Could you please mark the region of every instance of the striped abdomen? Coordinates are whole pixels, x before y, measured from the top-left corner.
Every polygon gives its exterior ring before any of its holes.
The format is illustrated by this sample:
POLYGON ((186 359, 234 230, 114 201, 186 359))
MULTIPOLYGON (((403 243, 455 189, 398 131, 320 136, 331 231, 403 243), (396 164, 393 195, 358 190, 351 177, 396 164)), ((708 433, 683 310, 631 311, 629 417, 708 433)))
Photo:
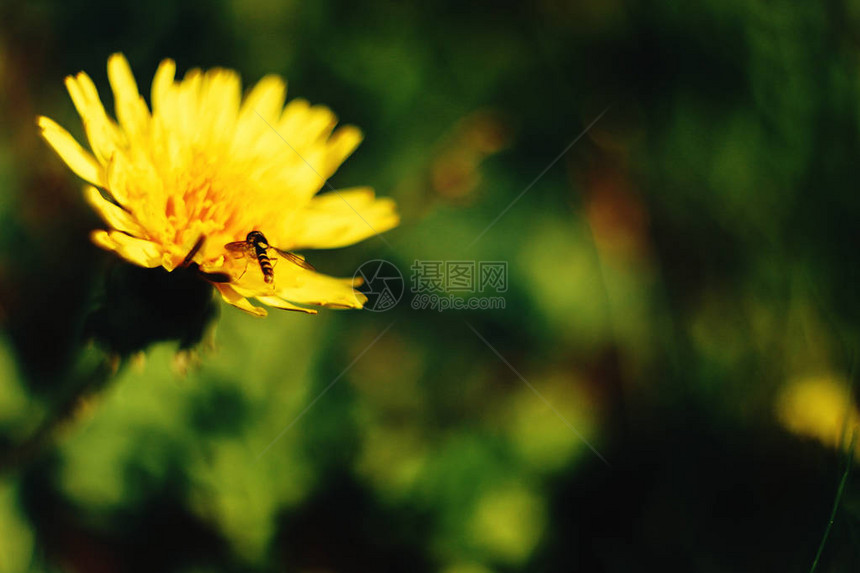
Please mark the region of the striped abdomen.
POLYGON ((247 242, 253 246, 255 254, 262 271, 266 283, 271 283, 274 277, 273 266, 268 256, 267 252, 269 247, 268 242, 264 235, 258 231, 253 231, 247 235, 247 242))

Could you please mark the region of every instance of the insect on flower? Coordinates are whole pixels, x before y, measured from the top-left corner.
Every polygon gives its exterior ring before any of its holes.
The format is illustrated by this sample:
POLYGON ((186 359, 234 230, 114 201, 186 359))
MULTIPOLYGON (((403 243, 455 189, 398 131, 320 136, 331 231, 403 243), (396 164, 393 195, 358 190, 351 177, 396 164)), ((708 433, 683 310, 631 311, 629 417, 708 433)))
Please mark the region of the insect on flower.
POLYGON ((362 133, 353 126, 337 126, 338 120, 330 110, 298 98, 285 103, 286 83, 278 76, 266 76, 243 95, 238 73, 227 69, 189 70, 181 80, 175 80, 176 64, 166 59, 159 66, 152 83, 150 106, 140 93, 126 58, 116 53, 107 62, 117 120, 109 117, 91 77, 82 72, 66 78, 66 85, 83 123, 91 151, 83 148, 67 131, 45 116, 37 120, 43 136, 72 171, 86 181, 85 198, 102 217, 107 229, 92 232, 93 242, 140 267, 173 269, 193 268, 217 289, 226 302, 261 317, 267 310, 250 302, 249 298, 277 308, 315 313, 311 306, 361 308, 366 300, 354 279, 340 279, 321 274, 292 250, 344 247, 395 227, 399 221, 394 202, 364 187, 319 193, 336 169, 360 144, 362 133))
POLYGON ((269 255, 270 248, 283 258, 304 269, 314 271, 314 267, 308 263, 299 255, 270 246, 262 232, 254 230, 248 234, 245 241, 237 241, 226 244, 225 248, 239 258, 243 257, 256 259, 264 276, 264 281, 271 284, 274 280, 274 272, 273 268, 278 259, 269 255))

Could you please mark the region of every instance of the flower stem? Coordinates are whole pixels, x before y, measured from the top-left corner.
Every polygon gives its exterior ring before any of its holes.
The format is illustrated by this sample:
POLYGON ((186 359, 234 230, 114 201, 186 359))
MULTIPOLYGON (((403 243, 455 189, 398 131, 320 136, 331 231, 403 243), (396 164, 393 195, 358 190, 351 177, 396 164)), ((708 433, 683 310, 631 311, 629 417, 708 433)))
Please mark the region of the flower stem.
POLYGON ((822 539, 820 543, 814 560, 809 573, 814 573, 817 567, 831 529, 834 523, 836 514, 840 504, 848 479, 853 462, 856 438, 856 432, 853 432, 850 442, 846 467, 841 479, 827 525, 822 539))

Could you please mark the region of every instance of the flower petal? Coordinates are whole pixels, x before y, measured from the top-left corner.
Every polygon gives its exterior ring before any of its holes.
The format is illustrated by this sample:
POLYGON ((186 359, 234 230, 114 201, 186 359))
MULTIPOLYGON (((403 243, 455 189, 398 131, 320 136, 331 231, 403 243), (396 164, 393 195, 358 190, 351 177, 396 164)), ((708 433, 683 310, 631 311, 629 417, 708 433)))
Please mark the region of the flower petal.
POLYGON ((286 223, 283 230, 284 238, 291 237, 292 243, 282 240, 281 245, 292 245, 287 247, 291 249, 312 248, 336 248, 350 245, 397 226, 399 221, 395 203, 389 198, 376 199, 372 188, 356 188, 321 194, 313 198, 305 209, 286 223))
POLYGON ((226 302, 257 317, 265 317, 268 313, 264 308, 254 306, 243 296, 236 292, 230 284, 226 283, 212 283, 226 302))
POLYGON ((176 66, 174 61, 170 59, 165 59, 159 65, 152 82, 151 95, 153 114, 164 106, 168 92, 172 89, 175 75, 176 66))
POLYGON ((353 289, 361 283, 355 279, 343 279, 333 277, 305 269, 276 256, 272 262, 277 262, 274 273, 274 283, 270 284, 263 282, 262 274, 249 265, 244 272, 231 283, 236 292, 245 297, 275 296, 294 303, 321 306, 331 306, 343 308, 361 308, 366 300, 365 295, 353 289))
POLYGON ((66 77, 66 86, 81 117, 93 152, 98 160, 102 163, 106 162, 118 147, 125 145, 123 135, 116 124, 108 117, 106 113, 95 86, 87 74, 80 72, 76 77, 66 77))
POLYGON ((275 123, 283 107, 286 91, 286 85, 283 79, 275 75, 266 75, 250 91, 242 105, 239 117, 239 129, 246 129, 252 133, 270 129, 261 120, 260 116, 271 124, 275 123))
POLYGON ((363 139, 363 134, 356 126, 346 125, 336 130, 327 143, 328 148, 326 170, 333 173, 354 151, 359 145, 363 139))
POLYGON ((134 237, 118 231, 107 232, 103 230, 97 230, 91 233, 91 238, 95 244, 105 249, 114 251, 127 260, 142 267, 151 268, 161 266, 162 258, 161 248, 151 241, 134 237))
POLYGON ((103 187, 105 186, 105 175, 103 166, 88 152, 80 146, 76 140, 64 129, 49 118, 40 116, 38 122, 42 135, 74 173, 90 183, 103 187))
POLYGON ((265 304, 277 308, 290 311, 296 311, 311 314, 318 314, 317 310, 294 305, 278 297, 272 296, 257 296, 256 299, 265 304))
POLYGON ((150 118, 148 109, 140 93, 129 65, 125 57, 121 54, 113 54, 108 61, 108 74, 114 97, 117 117, 126 133, 133 138, 141 134, 145 130, 150 118))
POLYGON ((323 142, 330 134, 337 122, 337 118, 329 108, 320 105, 310 106, 306 100, 299 98, 290 102, 283 111, 280 121, 276 125, 277 131, 289 139, 290 145, 300 151, 316 143, 323 142))
POLYGON ((175 127, 183 136, 188 145, 192 145, 196 138, 200 123, 207 120, 200 115, 199 108, 200 91, 203 80, 203 74, 199 68, 193 68, 186 73, 178 87, 177 93, 178 97, 176 110, 179 114, 175 127))
POLYGON ((142 236, 146 234, 144 230, 130 213, 106 199, 103 196, 99 190, 92 186, 86 186, 84 190, 85 198, 89 203, 109 226, 116 230, 135 236, 142 236))
POLYGON ((199 105, 199 111, 205 119, 205 123, 199 127, 213 146, 220 142, 224 142, 229 146, 233 139, 241 98, 241 82, 238 74, 234 71, 218 68, 207 72, 204 78, 199 105))
POLYGON ((300 271, 302 280, 296 281, 283 280, 285 274, 282 269, 280 276, 276 276, 275 291, 278 296, 295 303, 350 308, 362 308, 367 299, 365 295, 353 289, 355 283, 353 279, 339 279, 322 274, 308 271, 300 271))
POLYGON ((79 72, 76 76, 68 76, 65 80, 66 85, 75 106, 80 116, 84 118, 96 107, 100 106, 103 113, 104 108, 99 97, 97 90, 94 84, 87 74, 83 72, 79 72))

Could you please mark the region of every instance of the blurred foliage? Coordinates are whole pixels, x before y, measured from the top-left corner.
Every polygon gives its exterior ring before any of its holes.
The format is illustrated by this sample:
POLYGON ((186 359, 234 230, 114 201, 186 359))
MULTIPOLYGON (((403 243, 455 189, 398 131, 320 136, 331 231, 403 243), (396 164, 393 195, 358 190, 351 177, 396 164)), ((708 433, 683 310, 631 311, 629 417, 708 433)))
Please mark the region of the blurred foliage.
MULTIPOLYGON (((555 571, 626 571, 671 566, 698 571, 806 570, 816 554, 846 461, 845 446, 857 423, 856 365, 860 328, 860 255, 855 238, 860 199, 853 176, 860 152, 860 2, 847 0, 816 3, 711 1, 688 5, 627 0, 502 3, 389 3, 248 1, 120 3, 103 0, 0 1, 0 446, 7 452, 47 427, 52 436, 26 456, 5 458, 0 477, 0 571, 555 571), (269 72, 288 78, 291 94, 324 104, 365 131, 366 141, 331 181, 337 188, 366 184, 397 200, 405 220, 397 230, 349 249, 306 253, 322 272, 348 277, 363 261, 385 257, 407 274, 414 260, 508 261, 510 278, 503 311, 412 311, 407 300, 387 313, 327 311, 316 317, 277 313, 262 321, 224 307, 212 337, 194 327, 195 353, 167 341, 123 362, 106 388, 62 408, 71 390, 103 356, 86 344, 87 318, 109 285, 114 262, 87 240, 99 222, 83 202, 78 182, 38 137, 34 117, 45 113, 81 137, 82 129, 61 82, 65 75, 86 69, 107 98, 106 57, 117 50, 127 54, 144 93, 161 58, 172 57, 180 68, 223 66, 238 69, 247 86, 269 72), (551 162, 609 105, 607 114, 550 169, 551 162), (603 464, 581 438, 587 439, 610 463, 603 464)), ((854 571, 860 561, 858 481, 851 474, 819 571, 854 571)), ((137 334, 146 315, 136 292, 124 318, 107 320, 109 337, 137 334)), ((169 323, 160 339, 182 337, 169 323)), ((206 303, 192 314, 209 317, 206 303)))

